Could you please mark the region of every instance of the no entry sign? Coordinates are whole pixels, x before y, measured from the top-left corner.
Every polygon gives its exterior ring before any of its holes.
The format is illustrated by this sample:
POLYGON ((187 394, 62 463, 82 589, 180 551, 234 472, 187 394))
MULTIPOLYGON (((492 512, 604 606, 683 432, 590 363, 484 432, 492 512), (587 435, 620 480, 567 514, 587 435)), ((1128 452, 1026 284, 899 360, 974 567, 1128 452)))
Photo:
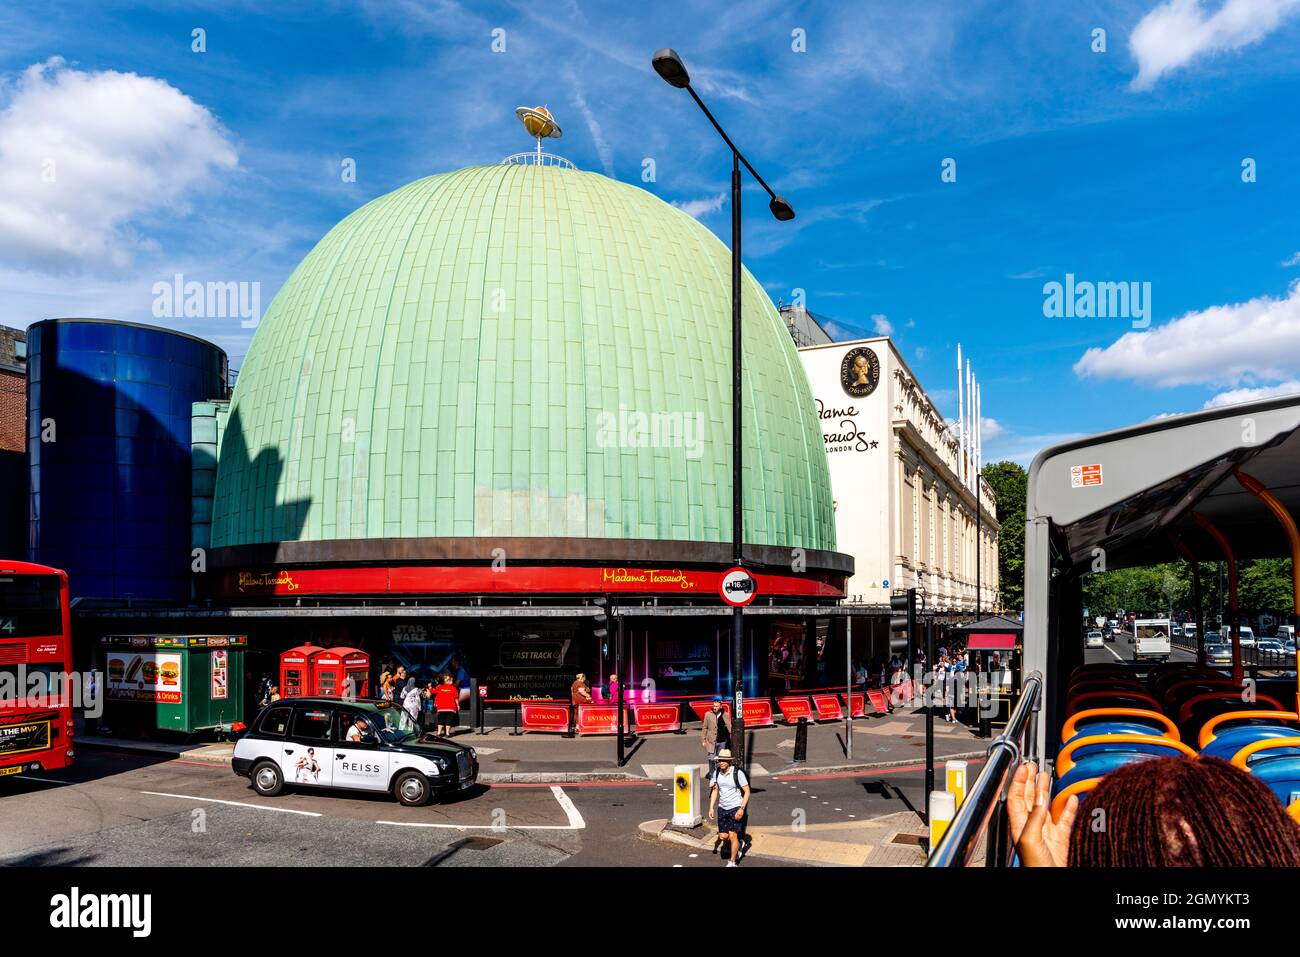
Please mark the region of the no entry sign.
POLYGON ((719 591, 722 598, 725 602, 733 606, 746 606, 757 596, 757 583, 753 576, 743 568, 736 566, 725 572, 721 580, 719 591))

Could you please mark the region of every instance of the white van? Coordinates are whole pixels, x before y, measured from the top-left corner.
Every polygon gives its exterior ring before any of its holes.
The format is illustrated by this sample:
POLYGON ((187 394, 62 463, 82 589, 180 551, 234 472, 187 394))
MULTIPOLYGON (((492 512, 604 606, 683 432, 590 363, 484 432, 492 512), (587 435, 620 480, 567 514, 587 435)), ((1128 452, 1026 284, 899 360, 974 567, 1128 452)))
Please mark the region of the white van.
POLYGON ((1134 648, 1134 661, 1166 661, 1170 654, 1170 619, 1137 619, 1133 622, 1134 648))
MULTIPOLYGON (((1253 648, 1257 642, 1253 630, 1248 626, 1242 625, 1239 629, 1239 639, 1241 648, 1253 648)), ((1231 635, 1231 629, 1229 628, 1226 633, 1231 635)))

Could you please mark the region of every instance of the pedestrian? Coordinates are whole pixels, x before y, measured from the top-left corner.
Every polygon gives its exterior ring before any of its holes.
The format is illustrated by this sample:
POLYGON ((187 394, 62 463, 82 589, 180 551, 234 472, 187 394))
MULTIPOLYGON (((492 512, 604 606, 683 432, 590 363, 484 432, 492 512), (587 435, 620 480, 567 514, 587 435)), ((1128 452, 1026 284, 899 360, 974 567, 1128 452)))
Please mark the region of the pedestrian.
POLYGON ((453 677, 449 674, 443 674, 441 684, 436 687, 434 694, 434 705, 436 713, 436 725, 435 734, 448 737, 452 734, 453 729, 459 726, 459 699, 458 690, 454 683, 453 677))
POLYGON ((607 694, 610 701, 617 705, 620 685, 618 675, 611 673, 608 684, 608 690, 607 694))
POLYGON ((593 699, 590 690, 585 673, 578 673, 570 687, 571 706, 569 735, 572 735, 576 729, 578 709, 581 705, 591 703, 593 699))
POLYGON ((729 844, 728 867, 736 867, 745 849, 745 844, 740 837, 746 822, 746 813, 751 794, 749 782, 742 769, 732 766, 732 752, 726 748, 717 751, 717 767, 711 776, 711 786, 708 819, 717 822, 718 835, 729 844))
POLYGON ((381 667, 378 684, 381 698, 387 700, 392 700, 393 669, 391 660, 386 660, 381 667))
POLYGON ((278 684, 272 683, 269 688, 268 693, 268 703, 272 703, 281 700, 280 692, 278 684))
POLYGON ((708 776, 711 780, 717 768, 717 753, 720 748, 729 748, 731 732, 731 715, 724 709, 722 697, 714 697, 710 709, 704 714, 702 724, 701 743, 708 757, 708 776))
POLYGON ((401 699, 401 706, 411 719, 418 730, 420 724, 420 715, 422 699, 422 692, 417 683, 412 680, 403 691, 401 699))
POLYGON ((267 673, 263 672, 257 690, 257 699, 259 707, 264 707, 270 703, 270 690, 273 685, 272 679, 267 673))
POLYGON ((448 671, 453 677, 453 683, 458 690, 459 703, 458 710, 460 706, 469 706, 471 697, 471 677, 464 663, 463 653, 457 651, 448 661, 448 671))
POLYGON ((93 667, 87 672, 83 705, 84 711, 84 729, 87 734, 96 734, 98 727, 99 719, 102 709, 99 705, 99 674, 97 668, 93 667))

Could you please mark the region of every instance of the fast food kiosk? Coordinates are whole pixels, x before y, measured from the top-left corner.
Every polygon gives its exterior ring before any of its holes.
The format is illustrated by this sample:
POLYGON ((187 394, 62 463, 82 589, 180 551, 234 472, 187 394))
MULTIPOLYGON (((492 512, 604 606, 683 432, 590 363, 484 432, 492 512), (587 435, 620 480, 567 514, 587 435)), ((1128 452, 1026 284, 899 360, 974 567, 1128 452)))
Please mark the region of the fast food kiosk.
POLYGON ((110 635, 102 638, 104 712, 101 724, 120 733, 135 731, 163 731, 189 735, 204 731, 229 731, 232 724, 244 720, 244 674, 243 659, 248 637, 241 635, 153 635, 110 635))
POLYGON ((289 698, 307 696, 314 694, 315 683, 312 666, 314 655, 325 650, 319 646, 307 644, 288 649, 280 655, 280 670, 279 691, 281 698, 289 698))
POLYGON ((352 647, 336 647, 314 651, 309 657, 310 694, 331 697, 340 697, 349 693, 348 678, 352 679, 350 694, 354 697, 363 698, 370 697, 369 679, 370 657, 368 653, 352 647))

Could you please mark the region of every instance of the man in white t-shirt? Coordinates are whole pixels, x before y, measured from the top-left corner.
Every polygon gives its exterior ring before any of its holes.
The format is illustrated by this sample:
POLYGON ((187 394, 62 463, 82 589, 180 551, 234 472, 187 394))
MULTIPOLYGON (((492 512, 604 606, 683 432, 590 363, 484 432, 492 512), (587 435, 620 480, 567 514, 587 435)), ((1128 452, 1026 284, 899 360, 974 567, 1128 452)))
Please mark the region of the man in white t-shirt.
POLYGON ((730 852, 727 867, 736 867, 742 852, 743 845, 740 838, 747 806, 751 795, 750 784, 744 772, 732 764, 732 753, 729 748, 722 748, 716 753, 717 766, 710 778, 711 787, 708 817, 712 821, 716 817, 719 837, 729 842, 730 852))

